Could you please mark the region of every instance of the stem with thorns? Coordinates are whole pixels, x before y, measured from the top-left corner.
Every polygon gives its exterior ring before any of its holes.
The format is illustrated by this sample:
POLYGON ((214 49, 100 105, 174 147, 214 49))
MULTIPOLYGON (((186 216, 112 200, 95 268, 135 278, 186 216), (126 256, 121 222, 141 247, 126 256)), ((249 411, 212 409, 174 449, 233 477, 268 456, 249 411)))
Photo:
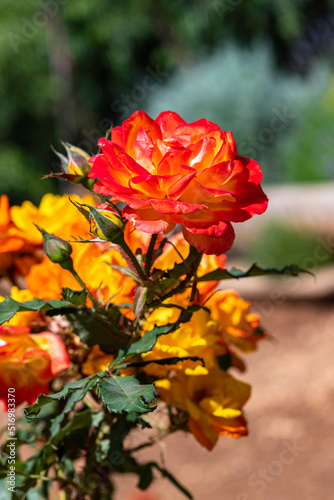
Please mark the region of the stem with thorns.
POLYGON ((158 234, 153 234, 151 237, 151 238, 148 250, 146 256, 145 267, 145 271, 148 276, 152 265, 152 261, 155 244, 157 240, 158 234))
POLYGON ((112 242, 120 246, 129 258, 137 273, 139 277, 142 281, 146 281, 147 278, 143 270, 135 256, 130 248, 125 241, 124 236, 123 234, 120 235, 112 242))

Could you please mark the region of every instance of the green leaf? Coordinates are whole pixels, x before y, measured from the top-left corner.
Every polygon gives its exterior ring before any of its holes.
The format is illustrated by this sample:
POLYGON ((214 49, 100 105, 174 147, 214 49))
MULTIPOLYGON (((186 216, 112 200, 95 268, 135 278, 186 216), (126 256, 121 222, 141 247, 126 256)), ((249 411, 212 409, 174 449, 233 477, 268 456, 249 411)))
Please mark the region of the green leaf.
MULTIPOLYGON (((29 474, 39 474, 43 471, 47 471, 50 466, 54 465, 57 459, 55 453, 54 449, 48 441, 41 447, 35 451, 34 455, 25 462, 24 473, 29 474)), ((27 487, 29 488, 36 483, 36 479, 25 478, 25 482, 21 485, 23 489, 27 487)))
POLYGON ((30 301, 22 302, 15 301, 11 297, 7 297, 4 301, 0 303, 0 325, 7 321, 9 321, 16 313, 26 311, 46 311, 54 309, 62 310, 70 307, 73 308, 73 303, 63 300, 44 300, 36 298, 30 301))
POLYGON ((124 266, 114 265, 107 262, 106 263, 106 264, 120 272, 124 275, 129 277, 134 281, 137 283, 138 283, 142 282, 140 281, 137 273, 133 270, 128 267, 124 266))
MULTIPOLYGON (((190 246, 190 250, 188 256, 183 262, 175 264, 174 268, 170 270, 167 271, 164 275, 172 280, 176 280, 189 272, 191 268, 198 256, 198 252, 194 247, 190 246)), ((158 269, 154 269, 155 272, 158 269)))
POLYGON ((66 314, 67 318, 71 325, 75 333, 79 336, 81 341, 91 347, 97 344, 99 344, 102 350, 107 352, 119 345, 119 340, 125 337, 124 332, 117 327, 120 314, 119 310, 115 307, 109 307, 108 312, 110 319, 106 319, 97 314, 92 314, 89 310, 81 309, 76 310, 74 314, 66 314))
POLYGON ((54 446, 59 445, 67 436, 71 435, 75 432, 81 431, 83 428, 88 430, 91 426, 92 418, 92 412, 89 408, 85 410, 74 414, 66 425, 60 429, 58 433, 54 435, 51 441, 54 446))
POLYGON ((226 371, 232 366, 231 354, 229 353, 227 353, 217 357, 217 359, 218 365, 221 370, 226 371))
MULTIPOLYGON (((11 500, 12 497, 10 492, 8 489, 7 478, 3 478, 5 479, 0 479, 0 500, 11 500)), ((7 474, 7 471, 6 472, 7 474)))
POLYGON ((150 351, 154 346, 156 342, 158 337, 164 334, 170 333, 173 329, 174 325, 169 324, 162 326, 156 326, 151 330, 145 333, 143 337, 137 341, 130 345, 126 345, 121 347, 117 357, 110 366, 114 367, 129 357, 134 355, 138 355, 150 351))
POLYGON ((60 463, 65 473, 66 478, 73 479, 75 475, 75 470, 74 465, 72 460, 65 456, 62 456, 60 460, 60 463))
POLYGON ((253 264, 247 271, 243 271, 235 268, 233 268, 229 271, 224 269, 217 269, 198 278, 198 282, 207 281, 217 281, 229 279, 237 279, 242 278, 269 275, 284 275, 297 276, 301 273, 313 274, 308 271, 302 269, 298 266, 293 264, 284 267, 280 269, 272 268, 274 267, 262 268, 256 265, 258 264, 253 264))
POLYGON ((130 413, 134 412, 141 413, 149 412, 154 410, 156 406, 148 406, 154 400, 155 394, 155 388, 153 384, 141 385, 134 376, 124 377, 113 375, 106 380, 102 379, 97 379, 96 388, 98 394, 101 398, 108 411, 115 413, 120 413, 125 412, 130 413))
POLYGON ((65 300, 75 305, 85 305, 86 301, 86 294, 85 290, 79 290, 81 291, 73 290, 69 289, 71 288, 62 288, 62 295, 64 299, 65 300))
POLYGON ((158 337, 170 333, 174 331, 180 326, 178 322, 174 324, 169 324, 161 326, 156 326, 151 330, 145 333, 143 337, 134 343, 130 345, 123 346, 119 351, 117 358, 113 362, 110 366, 114 367, 123 361, 131 356, 135 355, 139 355, 145 353, 149 351, 153 348, 157 341, 158 337))
POLYGON ((153 363, 160 365, 173 365, 181 361, 181 362, 187 360, 197 361, 201 361, 203 367, 204 365, 205 367, 204 361, 202 358, 195 356, 185 356, 183 357, 175 357, 158 359, 154 360, 144 361, 132 362, 123 364, 118 368, 129 367, 142 367, 147 365, 153 363))
MULTIPOLYGON (((69 394, 64 408, 62 412, 58 414, 55 418, 52 419, 50 429, 51 437, 53 437, 59 433, 61 428, 61 424, 66 416, 70 411, 74 409, 76 403, 82 400, 86 393, 86 391, 79 390, 75 390, 69 394)), ((42 413, 45 407, 45 406, 41 409, 42 413)), ((57 412, 57 408, 54 412, 55 413, 57 412)), ((47 405, 50 406, 50 404, 47 405)))
MULTIPOLYGON (((179 318, 175 323, 159 326, 155 326, 152 330, 145 332, 142 338, 130 345, 121 346, 117 357, 110 366, 114 367, 131 356, 146 353, 152 349, 161 335, 165 335, 174 332, 179 328, 181 323, 185 323, 189 321, 193 313, 203 307, 195 303, 186 309, 179 306, 175 306, 169 303, 166 307, 178 307, 181 311, 179 318)), ((162 307, 165 307, 163 304, 162 307)))
POLYGON ((136 292, 134 302, 133 308, 136 319, 140 316, 145 306, 148 293, 148 291, 147 287, 145 287, 139 286, 136 292))
POLYGON ((67 397, 74 393, 74 394, 65 406, 63 413, 71 410, 77 402, 81 401, 87 392, 93 389, 99 377, 105 376, 107 372, 100 372, 89 377, 73 382, 66 384, 64 388, 57 393, 48 395, 41 394, 37 399, 35 403, 25 408, 24 412, 27 422, 34 422, 38 419, 38 415, 44 406, 67 397))
POLYGON ((43 498, 40 493, 36 488, 31 488, 27 493, 27 495, 26 500, 41 500, 43 498))

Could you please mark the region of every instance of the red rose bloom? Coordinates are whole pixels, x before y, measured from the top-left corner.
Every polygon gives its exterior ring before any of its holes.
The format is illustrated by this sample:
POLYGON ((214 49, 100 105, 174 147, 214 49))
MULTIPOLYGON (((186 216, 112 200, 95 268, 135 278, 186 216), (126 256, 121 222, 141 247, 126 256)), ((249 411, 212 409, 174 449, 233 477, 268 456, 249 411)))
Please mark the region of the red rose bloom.
POLYGON ((26 401, 28 404, 32 404, 41 393, 45 394, 49 394, 49 382, 59 374, 70 366, 70 361, 64 344, 61 338, 57 335, 48 331, 34 334, 30 334, 30 327, 22 327, 0 326, 0 401, 2 401, 6 411, 8 399, 8 388, 15 388, 15 404, 17 406, 26 401))
POLYGON ((135 227, 149 234, 165 234, 172 230, 177 222, 181 224, 184 238, 199 251, 208 254, 221 254, 230 249, 235 238, 231 222, 242 222, 257 214, 263 213, 267 206, 267 199, 259 184, 262 178, 261 168, 255 161, 245 157, 238 156, 232 133, 222 131, 218 126, 204 119, 188 124, 174 112, 169 111, 161 113, 155 121, 142 111, 137 111, 119 127, 115 127, 112 131, 111 140, 100 139, 99 144, 103 152, 89 159, 92 166, 89 177, 100 180, 93 186, 97 193, 112 196, 114 200, 126 203, 123 213, 125 218, 133 223, 135 227))

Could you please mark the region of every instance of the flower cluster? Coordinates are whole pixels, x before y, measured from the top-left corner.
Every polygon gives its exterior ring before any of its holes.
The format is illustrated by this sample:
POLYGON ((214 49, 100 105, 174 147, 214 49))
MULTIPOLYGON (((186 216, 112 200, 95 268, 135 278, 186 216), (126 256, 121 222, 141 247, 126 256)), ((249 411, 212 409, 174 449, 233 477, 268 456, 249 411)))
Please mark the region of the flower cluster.
POLYGON ((242 222, 266 210, 267 199, 260 186, 261 170, 257 162, 238 155, 232 134, 205 119, 188 124, 174 112, 162 112, 155 121, 139 110, 111 132, 111 140, 104 138, 99 141, 101 152, 90 159, 78 148, 65 143, 67 158, 61 154, 62 173, 52 175, 89 188, 92 194, 77 196, 45 194, 38 208, 28 201, 10 208, 6 195, 0 198, 0 282, 11 286, 9 296, 0 297, 0 382, 0 398, 5 406, 9 388, 15 387, 17 405, 26 402, 31 405, 24 410, 30 423, 44 419, 43 446, 23 475, 30 480, 38 478, 41 470, 48 472, 52 463, 60 484, 64 481, 67 493, 87 498, 86 473, 94 462, 103 470, 111 461, 114 471, 139 473, 140 484, 148 487, 154 466, 167 477, 171 475, 155 463, 138 464, 129 449, 124 450, 124 438, 135 426, 156 427, 158 437, 179 430, 190 432, 201 445, 211 451, 221 435, 237 438, 248 434, 243 408, 250 396, 250 385, 231 376, 230 369, 245 371, 243 355, 254 350, 267 335, 260 325, 260 317, 250 311, 251 304, 231 289, 222 289, 221 280, 233 277, 233 273, 226 270, 226 252, 235 240, 231 222, 242 222), (167 423, 157 423, 146 415, 155 409, 155 401, 167 411, 167 423), (72 461, 86 456, 85 466, 74 483, 72 461), (122 455, 112 462, 115 451, 122 455), (45 419, 41 409, 48 405, 45 419))
MULTIPOLYGON (((178 409, 189 413, 189 428, 199 442, 211 450, 221 433, 237 438, 247 433, 246 422, 241 409, 250 395, 250 386, 234 379, 226 370, 231 366, 243 371, 244 363, 234 350, 235 346, 245 352, 255 349, 257 342, 265 336, 259 325, 259 316, 249 313, 250 303, 243 300, 232 290, 215 290, 218 281, 198 282, 196 296, 190 301, 189 291, 173 295, 147 315, 142 327, 142 335, 158 326, 176 323, 181 311, 193 303, 200 306, 192 315, 189 321, 180 325, 174 332, 161 336, 151 350, 141 355, 142 360, 147 363, 143 370, 147 375, 155 376, 157 389, 161 398, 178 409), (171 364, 158 364, 153 361, 184 359, 171 364)), ((49 318, 41 313, 32 311, 18 313, 5 324, 6 337, 1 338, 8 344, 10 335, 20 343, 20 355, 13 358, 13 341, 10 351, 2 347, 2 380, 4 389, 12 379, 9 373, 16 371, 21 389, 19 401, 32 402, 40 392, 48 393, 48 382, 68 366, 66 355, 53 371, 47 363, 36 370, 32 360, 39 358, 52 360, 55 355, 54 343, 45 344, 44 353, 31 347, 39 338, 44 339, 46 334, 29 334, 30 328, 38 330, 49 327, 49 318), (22 376, 19 363, 24 363, 27 376, 22 376), (24 330, 24 337, 17 334, 24 330)), ((123 313, 133 318, 133 305, 138 284, 119 270, 123 266, 130 270, 128 262, 114 246, 92 240, 87 244, 74 243, 72 255, 74 266, 91 293, 102 304, 123 305, 123 313)), ((20 207, 12 207, 11 212, 16 223, 11 229, 24 240, 40 246, 41 236, 34 226, 35 220, 59 235, 75 232, 83 238, 89 234, 89 224, 73 206, 68 196, 59 197, 48 193, 43 199, 39 208, 26 202, 20 207), (53 220, 52 207, 58 207, 63 219, 53 220)), ((13 285, 10 297, 19 302, 29 301, 35 297, 44 300, 60 299, 64 288, 80 291, 81 286, 70 272, 43 256, 40 262, 32 263, 25 277, 25 290, 13 285)), ((154 262, 154 273, 166 272, 185 261, 191 248, 179 232, 168 241, 154 262)), ((86 355, 80 366, 81 374, 90 375, 105 370, 115 357, 111 354, 104 353, 97 344, 86 355)), ((203 255, 197 270, 198 278, 218 268, 225 269, 226 255, 203 255)), ((128 223, 125 233, 125 238, 133 252, 140 248, 147 252, 149 237, 128 223)), ((88 203, 96 207, 95 199, 87 197, 81 198, 73 197, 77 203, 88 203)), ((48 339, 58 338, 59 353, 65 353, 62 338, 50 333, 48 339)), ((6 389, 0 397, 5 401, 6 389)), ((88 296, 86 305, 92 305, 88 296)))
MULTIPOLYGON (((227 435, 231 437, 239 437, 247 434, 247 425, 241 409, 250 395, 250 386, 235 379, 227 373, 228 368, 233 367, 244 372, 245 366, 239 354, 234 351, 235 347, 245 352, 255 349, 258 341, 268 336, 259 326, 259 315, 249 313, 250 302, 244 300, 233 290, 216 291, 208 296, 201 296, 206 306, 194 312, 189 322, 181 324, 177 330, 159 338, 152 350, 142 355, 143 360, 151 362, 143 371, 160 379, 155 383, 160 395, 169 405, 174 405, 189 413, 189 428, 199 442, 210 451, 216 443, 219 435, 227 435), (172 361, 165 365, 157 364, 163 360, 172 361)), ((163 325, 177 320, 180 315, 180 307, 186 308, 190 298, 185 295, 170 298, 150 315, 144 327, 145 331, 150 331, 154 325, 163 325)))

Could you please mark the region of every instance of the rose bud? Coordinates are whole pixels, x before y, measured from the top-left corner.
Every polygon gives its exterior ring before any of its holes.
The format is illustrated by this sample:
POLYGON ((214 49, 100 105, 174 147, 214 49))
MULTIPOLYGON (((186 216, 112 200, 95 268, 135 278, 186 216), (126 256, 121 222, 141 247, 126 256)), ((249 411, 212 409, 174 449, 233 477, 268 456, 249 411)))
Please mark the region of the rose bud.
POLYGON ((36 225, 37 228, 41 233, 43 237, 43 245, 45 253, 52 262, 60 265, 65 269, 71 270, 73 268, 73 264, 71 256, 72 251, 72 247, 67 241, 57 237, 36 225))
POLYGON ((94 235, 101 239, 112 242, 119 236, 123 233, 124 225, 122 218, 116 213, 112 209, 106 208, 98 208, 90 207, 90 232, 94 235))
POLYGON ((89 156, 85 151, 70 144, 62 142, 67 154, 67 157, 60 153, 54 151, 61 160, 61 168, 64 173, 69 174, 73 176, 86 176, 90 170, 91 167, 88 163, 89 156))
POLYGON ((91 167, 88 163, 89 156, 85 151, 70 144, 61 142, 66 151, 67 156, 64 155, 58 152, 53 148, 54 153, 59 157, 61 162, 60 167, 61 172, 55 173, 53 172, 44 177, 55 177, 61 179, 66 180, 75 184, 81 184, 86 188, 91 190, 95 182, 87 177, 91 167))

